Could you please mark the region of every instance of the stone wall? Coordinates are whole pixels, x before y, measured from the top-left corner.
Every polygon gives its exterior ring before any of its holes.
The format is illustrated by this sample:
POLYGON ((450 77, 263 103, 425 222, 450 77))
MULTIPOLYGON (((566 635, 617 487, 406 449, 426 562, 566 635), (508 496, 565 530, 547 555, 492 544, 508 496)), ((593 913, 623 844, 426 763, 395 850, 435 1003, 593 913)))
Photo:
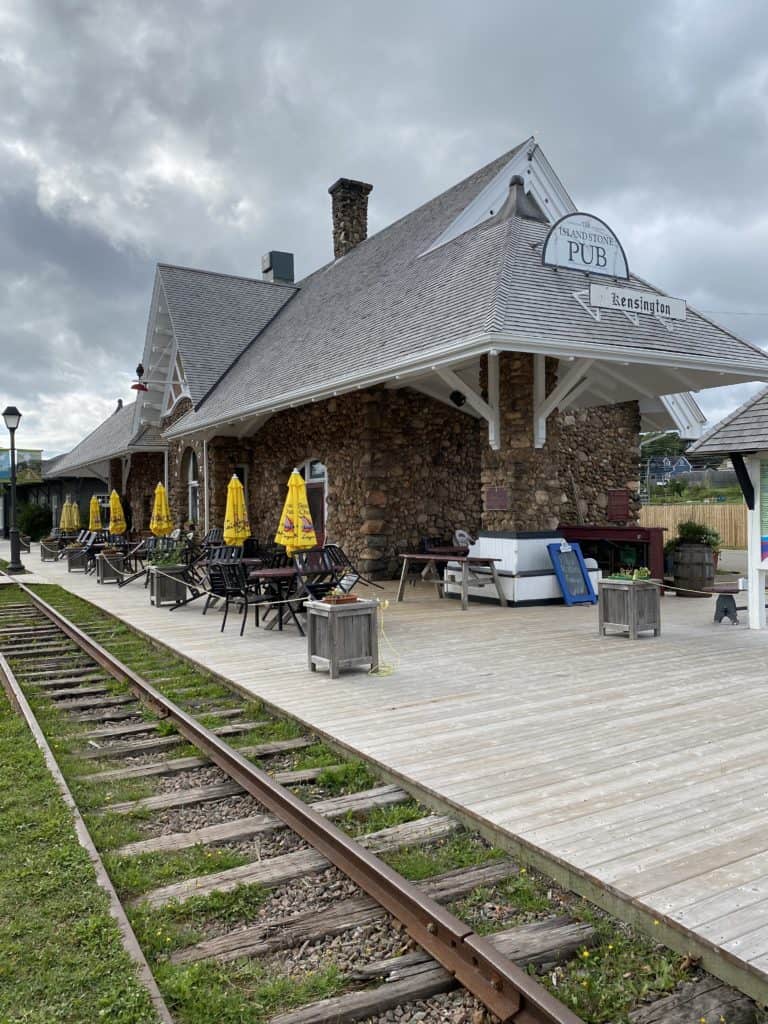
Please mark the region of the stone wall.
POLYGON ((156 484, 164 479, 164 458, 161 452, 133 452, 130 458, 130 466, 126 486, 126 497, 129 504, 133 531, 148 531, 156 484))
MULTIPOLYGON (((482 528, 493 530, 553 530, 561 523, 606 523, 607 491, 612 488, 630 489, 630 509, 633 521, 639 516, 639 410, 637 402, 552 413, 548 419, 546 445, 541 449, 533 448, 533 356, 525 353, 501 353, 500 360, 501 446, 499 452, 483 447, 482 478, 484 502, 482 528), (491 486, 508 488, 510 509, 489 511, 486 507, 488 491, 491 486)), ((547 393, 554 387, 556 361, 547 359, 547 393)))
POLYGON ((118 494, 122 494, 122 459, 118 457, 110 459, 109 466, 109 477, 108 484, 109 492, 116 490, 118 494))
MULTIPOLYGON (((414 548, 422 536, 450 537, 457 525, 473 531, 479 527, 481 510, 480 451, 484 425, 446 405, 406 390, 376 389, 358 392, 274 415, 253 438, 214 437, 208 444, 209 525, 223 526, 227 484, 236 466, 245 465, 248 471, 247 497, 253 536, 261 543, 271 543, 275 534, 291 470, 312 458, 323 462, 328 475, 326 539, 341 545, 368 573, 389 574, 398 570, 397 552, 414 548)), ((169 454, 169 487, 172 512, 186 508, 186 484, 183 469, 185 451, 193 446, 203 467, 202 442, 172 442, 169 454)))
MULTIPOLYGON (((449 539, 455 529, 553 529, 561 522, 605 523, 608 488, 627 487, 633 492, 632 516, 637 516, 639 410, 635 402, 550 415, 545 448, 533 449, 533 361, 531 355, 501 354, 500 361, 502 415, 500 452, 489 449, 486 423, 414 391, 373 388, 273 415, 252 438, 214 437, 208 444, 209 526, 223 526, 227 484, 237 465, 247 466, 249 515, 254 536, 261 543, 272 543, 292 468, 314 458, 324 463, 328 476, 326 540, 340 544, 364 570, 379 576, 393 575, 399 567, 398 552, 415 549, 423 535, 449 539), (484 504, 490 486, 507 488, 512 508, 491 512, 484 504)), ((169 478, 172 513, 180 521, 186 518, 187 486, 183 470, 184 454, 191 446, 198 455, 203 515, 203 444, 181 440, 170 445, 169 478)), ((548 361, 548 390, 554 385, 555 361, 548 361)))

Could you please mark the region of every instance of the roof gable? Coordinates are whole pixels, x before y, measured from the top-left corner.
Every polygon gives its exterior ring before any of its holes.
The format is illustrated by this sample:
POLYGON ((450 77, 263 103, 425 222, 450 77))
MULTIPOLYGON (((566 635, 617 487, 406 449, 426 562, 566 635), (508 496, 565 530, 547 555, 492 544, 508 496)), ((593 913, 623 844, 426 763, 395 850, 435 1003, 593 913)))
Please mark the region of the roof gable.
POLYGON ((768 449, 768 387, 758 393, 717 424, 700 440, 692 445, 688 450, 688 454, 698 455, 744 453, 768 449))
POLYGON ((199 403, 251 341, 297 291, 295 287, 164 264, 158 264, 158 274, 190 397, 194 403, 199 403))

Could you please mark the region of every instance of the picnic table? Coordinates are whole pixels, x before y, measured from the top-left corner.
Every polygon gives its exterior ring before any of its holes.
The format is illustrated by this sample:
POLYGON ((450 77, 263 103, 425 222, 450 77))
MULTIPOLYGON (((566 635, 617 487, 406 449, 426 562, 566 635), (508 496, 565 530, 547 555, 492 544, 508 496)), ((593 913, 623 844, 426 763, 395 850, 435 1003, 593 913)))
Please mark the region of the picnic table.
POLYGON ((433 579, 440 599, 444 597, 442 580, 438 570, 438 565, 457 564, 461 569, 461 606, 464 611, 468 609, 469 587, 472 570, 476 568, 488 568, 501 605, 506 607, 508 602, 502 588, 495 564, 503 559, 496 557, 487 557, 446 554, 438 554, 434 551, 400 554, 403 564, 396 600, 400 603, 404 598, 405 585, 411 564, 425 563, 425 567, 421 574, 424 580, 433 579))

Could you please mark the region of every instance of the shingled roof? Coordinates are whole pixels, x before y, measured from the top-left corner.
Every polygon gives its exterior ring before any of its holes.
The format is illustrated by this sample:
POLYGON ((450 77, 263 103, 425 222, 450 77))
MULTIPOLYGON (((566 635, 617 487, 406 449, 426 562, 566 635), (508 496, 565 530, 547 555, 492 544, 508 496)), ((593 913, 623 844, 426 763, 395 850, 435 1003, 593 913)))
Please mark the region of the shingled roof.
POLYGON ((98 426, 71 451, 54 459, 43 474, 48 478, 76 475, 76 471, 119 455, 135 450, 164 450, 165 444, 157 428, 149 427, 143 428, 137 436, 133 436, 133 418, 135 403, 131 403, 118 409, 98 426))
POLYGON ((256 335, 260 333, 278 311, 297 292, 294 286, 160 263, 157 268, 157 281, 164 294, 191 398, 194 403, 200 402, 256 335))
MULTIPOLYGON (((695 386, 713 386, 716 374, 726 372, 733 381, 768 377, 768 356, 689 308, 687 320, 669 325, 646 315, 634 326, 622 312, 601 310, 596 321, 573 295, 588 288, 589 280, 580 272, 542 266, 540 251, 550 225, 501 211, 437 247, 431 247, 477 195, 507 166, 519 146, 305 279, 291 301, 271 320, 203 401, 166 432, 168 438, 290 404, 299 404, 331 392, 372 384, 437 359, 495 346, 573 356, 644 364, 651 375, 658 365, 691 370, 695 386)), ((628 282, 646 290, 652 287, 634 276, 628 282)))
POLYGON ((691 445, 685 454, 706 455, 755 452, 768 449, 768 388, 765 388, 750 399, 721 421, 698 441, 691 445))

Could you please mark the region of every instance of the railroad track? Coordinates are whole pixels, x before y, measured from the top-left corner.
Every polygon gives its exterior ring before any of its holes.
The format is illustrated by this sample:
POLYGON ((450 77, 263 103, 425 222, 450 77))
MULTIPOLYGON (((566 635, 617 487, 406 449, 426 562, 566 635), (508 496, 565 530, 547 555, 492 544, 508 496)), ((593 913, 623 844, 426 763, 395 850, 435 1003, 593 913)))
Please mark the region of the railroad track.
MULTIPOLYGON (((579 1018, 527 972, 552 969, 588 954, 595 937, 592 926, 556 914, 482 936, 448 909, 448 905, 507 882, 520 870, 507 858, 494 856, 411 883, 386 863, 384 857, 450 842, 461 829, 452 819, 415 808, 407 793, 397 786, 376 784, 357 765, 329 764, 313 737, 302 734, 273 738, 274 725, 238 695, 217 684, 163 675, 162 658, 150 664, 146 679, 99 642, 121 647, 114 624, 95 611, 83 629, 20 583, 21 600, 0 605, 0 666, 8 692, 19 706, 27 695, 43 714, 46 730, 76 758, 68 778, 91 817, 93 834, 128 911, 123 926, 129 943, 134 941, 129 916, 154 965, 231 964, 249 960, 278 965, 291 977, 342 951, 345 969, 336 994, 274 1014, 274 1024, 313 1024, 328 1021, 383 1020, 388 1012, 413 1002, 432 1001, 432 1020, 486 1019, 541 1024, 577 1024, 579 1018), (190 942, 166 936, 172 949, 158 951, 156 940, 172 918, 197 924, 190 942), (463 988, 476 1002, 446 995, 463 988), (386 815, 400 809, 402 819, 388 825, 386 815)), ((150 969, 136 943, 135 954, 147 975, 150 969)), ((159 1013, 173 1019, 156 990, 159 1013)), ((716 982, 708 1005, 720 998, 716 982)))

